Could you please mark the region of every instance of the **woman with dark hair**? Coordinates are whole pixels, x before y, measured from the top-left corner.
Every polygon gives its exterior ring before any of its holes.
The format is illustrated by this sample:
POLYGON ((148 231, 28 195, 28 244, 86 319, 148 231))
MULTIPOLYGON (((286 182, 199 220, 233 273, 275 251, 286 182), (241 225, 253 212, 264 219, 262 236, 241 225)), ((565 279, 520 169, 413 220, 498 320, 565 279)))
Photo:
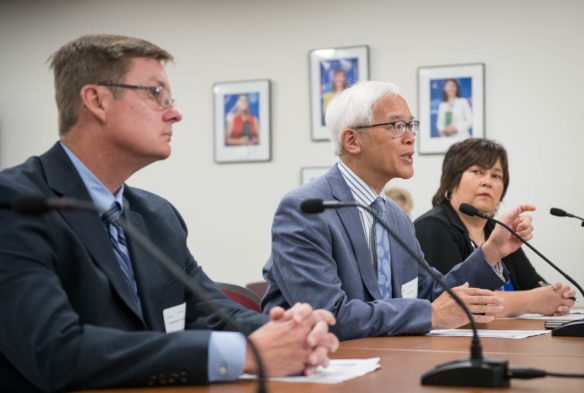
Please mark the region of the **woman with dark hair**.
POLYGON ((442 94, 442 101, 439 105, 437 122, 436 126, 441 136, 453 138, 456 140, 463 140, 470 136, 469 131, 472 125, 472 115, 470 106, 466 98, 461 98, 459 82, 454 79, 448 79, 444 86, 442 94))
MULTIPOLYGON (((451 145, 444 158, 439 188, 432 200, 433 208, 414 222, 416 234, 427 261, 444 274, 457 264, 461 262, 488 238, 494 227, 493 223, 477 216, 471 217, 459 212, 459 208, 462 203, 468 203, 489 216, 493 216, 509 185, 509 175, 507 153, 501 144, 486 139, 470 138, 451 145)), ((504 298, 504 310, 501 316, 519 315, 524 313, 559 314, 567 313, 574 303, 570 298, 576 293, 568 287, 558 283, 549 286, 535 270, 521 248, 501 260, 510 274, 510 280, 498 294, 504 298)))

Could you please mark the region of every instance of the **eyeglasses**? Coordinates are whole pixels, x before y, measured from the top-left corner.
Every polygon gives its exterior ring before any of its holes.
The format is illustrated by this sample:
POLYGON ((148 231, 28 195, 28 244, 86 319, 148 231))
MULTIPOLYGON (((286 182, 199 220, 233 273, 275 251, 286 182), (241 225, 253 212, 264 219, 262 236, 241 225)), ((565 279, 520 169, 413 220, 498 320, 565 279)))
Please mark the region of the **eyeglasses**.
POLYGON ((100 86, 115 87, 133 89, 144 90, 149 91, 156 101, 161 107, 165 109, 172 104, 176 103, 175 99, 171 97, 171 93, 170 90, 160 86, 155 87, 151 86, 143 86, 123 84, 101 82, 96 84, 100 86))
POLYGON ((407 129, 411 130, 413 135, 415 136, 419 128, 419 120, 413 120, 409 122, 410 123, 401 120, 392 122, 376 124, 363 126, 352 127, 355 129, 361 129, 374 127, 378 127, 389 126, 394 138, 400 138, 406 133, 407 129))

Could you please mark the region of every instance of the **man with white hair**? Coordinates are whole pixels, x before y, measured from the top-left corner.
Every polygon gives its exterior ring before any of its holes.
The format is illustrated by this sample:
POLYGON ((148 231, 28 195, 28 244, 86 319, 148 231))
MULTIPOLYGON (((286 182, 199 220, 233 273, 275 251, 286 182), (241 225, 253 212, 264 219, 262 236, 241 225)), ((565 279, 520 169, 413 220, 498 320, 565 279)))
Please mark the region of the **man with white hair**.
MULTIPOLYGON (((361 209, 328 210, 321 214, 304 215, 299 206, 304 200, 314 198, 358 203, 373 207, 412 249, 423 258, 411 221, 399 207, 382 193, 384 185, 392 178, 410 178, 413 174, 414 141, 419 124, 413 117, 405 100, 394 84, 370 81, 359 83, 344 91, 331 102, 327 110, 326 121, 339 162, 325 175, 287 194, 276 211, 272 229, 272 253, 262 272, 269 285, 262 302, 262 311, 267 312, 274 306, 286 307, 300 301, 332 311, 338 322, 331 330, 342 340, 372 336, 428 333, 430 329, 458 327, 468 322, 467 316, 454 301, 408 253, 361 209)), ((496 289, 506 281, 508 275, 500 263, 501 258, 516 250, 522 244, 506 231, 496 229, 486 243, 443 278, 469 307, 477 322, 491 322, 494 313, 502 311, 502 301, 490 290, 478 288, 496 289)), ((528 239, 532 236, 531 218, 519 214, 534 207, 522 204, 504 215, 502 220, 528 239)))

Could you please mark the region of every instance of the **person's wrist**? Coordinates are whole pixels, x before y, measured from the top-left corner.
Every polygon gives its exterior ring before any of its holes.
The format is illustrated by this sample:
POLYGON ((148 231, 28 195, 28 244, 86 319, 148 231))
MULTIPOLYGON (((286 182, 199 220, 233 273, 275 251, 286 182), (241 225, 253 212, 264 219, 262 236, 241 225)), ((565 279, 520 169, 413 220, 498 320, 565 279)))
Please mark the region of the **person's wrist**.
POLYGON ((248 343, 246 343, 245 352, 244 373, 251 374, 257 374, 257 365, 255 359, 255 358, 248 343))
POLYGON ((500 255, 497 247, 489 240, 487 240, 482 246, 482 251, 485 258, 488 263, 493 266, 495 265, 502 259, 500 255))

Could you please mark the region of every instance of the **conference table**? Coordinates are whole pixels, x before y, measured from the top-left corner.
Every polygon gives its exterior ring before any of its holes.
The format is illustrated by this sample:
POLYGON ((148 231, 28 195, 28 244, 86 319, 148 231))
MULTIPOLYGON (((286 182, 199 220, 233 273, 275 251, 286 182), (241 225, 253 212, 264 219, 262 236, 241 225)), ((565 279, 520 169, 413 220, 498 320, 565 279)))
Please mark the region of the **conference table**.
MULTIPOLYGON (((438 386, 421 385, 421 375, 442 363, 469 357, 470 337, 411 336, 381 337, 358 339, 342 342, 338 351, 330 358, 380 358, 380 368, 364 376, 336 384, 295 383, 270 381, 266 384, 269 392, 289 393, 296 392, 308 393, 407 392, 424 392, 428 393, 441 392, 537 392, 584 393, 584 379, 548 377, 526 380, 512 379, 509 387, 492 388, 438 386)), ((584 337, 558 337, 545 334, 522 339, 494 338, 481 338, 484 357, 509 360, 509 367, 528 367, 540 369, 550 372, 584 374, 584 337)), ((205 386, 138 388, 84 391, 88 393, 136 393, 140 392, 149 393, 252 393, 257 391, 257 383, 253 381, 237 381, 228 383, 218 383, 205 386)), ((498 319, 488 324, 477 324, 478 329, 527 330, 544 330, 544 320, 510 319, 498 319)))

